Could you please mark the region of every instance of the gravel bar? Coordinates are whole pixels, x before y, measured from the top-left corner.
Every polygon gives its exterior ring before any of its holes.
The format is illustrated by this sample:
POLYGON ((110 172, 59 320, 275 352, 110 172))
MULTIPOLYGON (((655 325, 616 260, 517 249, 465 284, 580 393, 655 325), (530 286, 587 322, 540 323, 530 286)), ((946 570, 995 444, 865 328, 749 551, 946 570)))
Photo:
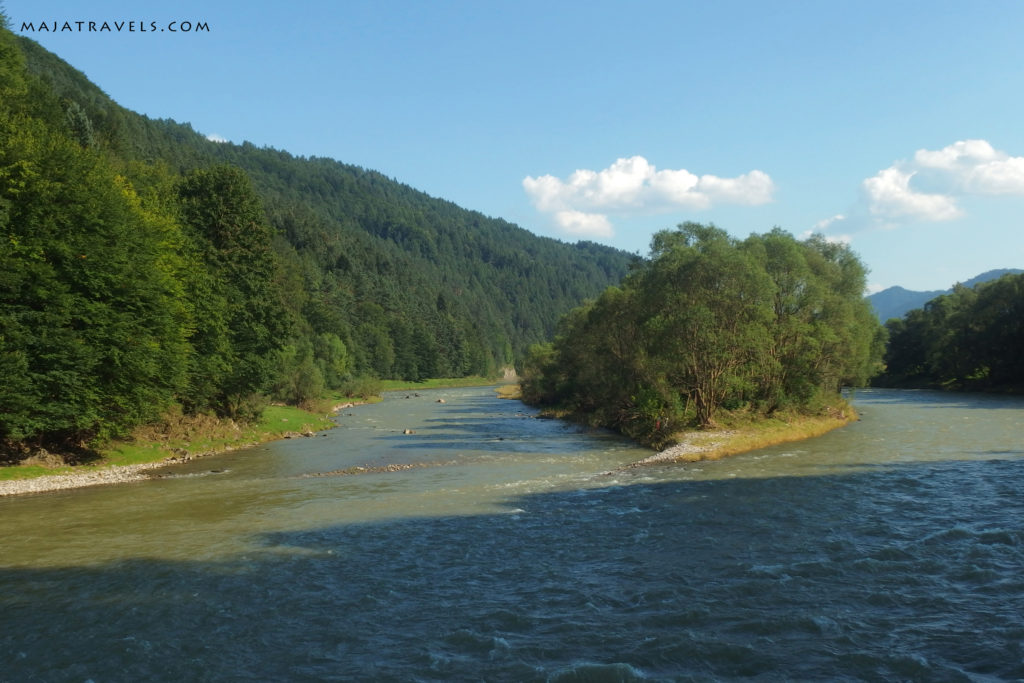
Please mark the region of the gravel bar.
POLYGON ((43 476, 26 479, 0 481, 0 497, 5 496, 53 491, 99 485, 124 483, 144 480, 148 478, 144 472, 166 466, 165 462, 154 462, 141 464, 118 466, 82 472, 43 476))

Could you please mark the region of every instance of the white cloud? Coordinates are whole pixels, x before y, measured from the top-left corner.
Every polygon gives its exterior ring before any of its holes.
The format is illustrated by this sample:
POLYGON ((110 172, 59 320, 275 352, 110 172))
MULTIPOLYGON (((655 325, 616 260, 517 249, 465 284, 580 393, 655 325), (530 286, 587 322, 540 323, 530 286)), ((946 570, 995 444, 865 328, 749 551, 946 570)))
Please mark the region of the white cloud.
POLYGON ((721 178, 711 175, 702 176, 698 184, 698 190, 704 194, 712 201, 716 203, 726 203, 746 205, 761 205, 771 201, 774 190, 774 184, 767 174, 757 169, 734 178, 721 178))
POLYGON ((1024 195, 1024 157, 1011 157, 1003 159, 994 160, 978 165, 971 169, 969 174, 965 181, 967 188, 979 194, 994 195, 1024 195))
POLYGON ((883 221, 895 221, 903 219, 930 221, 948 221, 965 215, 956 202, 960 199, 969 196, 1015 195, 1024 197, 1024 157, 1013 157, 996 149, 986 140, 973 139, 958 141, 939 150, 918 149, 911 161, 899 161, 862 182, 869 214, 883 221))
POLYGON ((572 235, 580 236, 611 237, 613 233, 612 226, 605 215, 588 213, 572 210, 565 210, 554 213, 554 219, 563 232, 572 235))
POLYGON ((710 175, 698 176, 684 169, 658 170, 641 155, 628 158, 620 158, 600 172, 586 169, 577 170, 564 180, 548 175, 523 178, 523 187, 537 209, 554 215, 556 223, 565 231, 575 235, 611 236, 613 231, 607 213, 664 212, 679 208, 705 209, 717 204, 760 205, 771 201, 774 188, 771 178, 762 171, 754 170, 731 179, 710 175))
MULTIPOLYGON (((852 242, 852 237, 846 234, 836 235, 824 235, 819 227, 824 223, 829 223, 829 218, 824 221, 819 222, 813 229, 804 231, 799 238, 806 240, 818 233, 827 243, 836 244, 841 244, 849 246, 852 242)), ((842 215, 835 218, 843 219, 842 215)))
POLYGON ((942 221, 954 219, 962 215, 953 198, 942 194, 933 194, 918 192, 910 188, 910 181, 917 171, 904 171, 894 166, 883 170, 874 176, 863 181, 863 187, 867 196, 870 212, 874 215, 886 219, 907 218, 931 221, 942 221))
POLYGON ((210 134, 206 135, 206 139, 213 142, 220 143, 225 143, 229 142, 229 140, 215 133, 210 134))
POLYGON ((696 191, 700 183, 700 178, 684 169, 675 170, 667 169, 653 174, 649 181, 652 190, 657 194, 666 198, 669 203, 677 204, 694 208, 705 208, 709 204, 709 200, 696 191))
POLYGON ((952 170, 957 168, 963 160, 987 161, 996 158, 997 153, 987 141, 981 140, 968 140, 955 142, 939 151, 919 150, 915 153, 914 160, 918 167, 952 170))
POLYGON ((810 231, 807 231, 806 235, 812 234, 814 232, 823 232, 835 223, 838 223, 846 220, 846 216, 842 214, 838 214, 829 218, 821 220, 814 225, 810 231))

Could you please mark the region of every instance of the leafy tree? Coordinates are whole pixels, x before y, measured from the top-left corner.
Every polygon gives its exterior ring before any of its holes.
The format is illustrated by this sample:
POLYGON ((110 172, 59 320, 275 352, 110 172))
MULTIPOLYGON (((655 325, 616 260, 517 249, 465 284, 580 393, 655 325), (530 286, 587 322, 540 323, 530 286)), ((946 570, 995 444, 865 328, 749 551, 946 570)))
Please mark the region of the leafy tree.
POLYGON ((11 100, 16 99, 24 95, 27 89, 24 73, 25 69, 25 60, 12 33, 7 29, 8 19, 2 8, 0 8, 0 113, 8 107, 11 100))
POLYGON ((82 107, 76 102, 68 102, 65 119, 67 126, 71 133, 73 139, 77 140, 83 147, 93 147, 96 143, 92 123, 82 107))
POLYGON ((279 292, 274 286, 278 268, 271 247, 272 235, 264 217, 261 203, 244 172, 234 167, 218 166, 195 171, 184 178, 179 188, 184 225, 212 278, 205 283, 209 306, 197 320, 196 344, 201 349, 196 370, 219 369, 213 406, 224 415, 239 417, 243 406, 251 405, 251 398, 268 390, 274 377, 274 362, 288 335, 287 319, 279 292))
POLYGON ((111 434, 157 415, 172 399, 181 382, 187 347, 185 341, 187 312, 183 305, 177 251, 182 237, 171 218, 145 209, 131 187, 115 174, 103 159, 33 119, 13 118, 0 123, 0 274, 0 356, 13 377, 0 391, 0 437, 11 439, 61 439, 70 441, 111 434))
POLYGON ((691 400, 699 426, 711 426, 715 412, 729 393, 741 388, 745 379, 744 368, 756 359, 760 349, 766 345, 770 308, 771 282, 762 268, 723 231, 712 226, 685 223, 677 232, 659 232, 653 240, 652 263, 645 284, 646 309, 652 313, 646 324, 653 355, 662 364, 658 373, 691 400))
POLYGON ((345 344, 336 334, 326 332, 315 336, 313 342, 315 358, 326 386, 333 389, 339 388, 349 379, 352 369, 352 360, 345 344))
POLYGON ((842 382, 863 382, 878 365, 884 336, 863 295, 864 268, 848 248, 816 237, 800 242, 778 229, 766 235, 753 235, 741 243, 714 226, 689 223, 654 236, 650 261, 638 265, 619 287, 610 287, 596 300, 565 315, 552 345, 535 346, 523 366, 523 399, 539 404, 556 405, 588 421, 612 427, 648 443, 659 444, 684 425, 711 426, 720 408, 741 406, 768 413, 784 406, 813 411, 819 397, 837 391, 842 382))
POLYGON ((1021 352, 1024 347, 1024 278, 1019 275, 1010 275, 978 286, 970 323, 973 350, 976 358, 974 372, 976 379, 984 378, 988 385, 1024 386, 1024 356, 1021 352))
POLYGON ((326 386, 322 371, 314 356, 314 349, 308 341, 302 340, 301 342, 284 346, 278 353, 277 365, 278 371, 276 384, 273 388, 274 395, 290 403, 298 405, 321 396, 326 386))
POLYGON ((951 293, 939 296, 925 304, 923 308, 910 311, 901 319, 892 319, 886 323, 889 339, 886 355, 886 373, 878 383, 899 386, 923 385, 950 388, 1018 388, 1024 384, 1024 367, 1019 350, 1024 346, 1024 326, 1021 322, 1024 311, 1024 276, 1010 274, 971 288, 957 284, 951 293))

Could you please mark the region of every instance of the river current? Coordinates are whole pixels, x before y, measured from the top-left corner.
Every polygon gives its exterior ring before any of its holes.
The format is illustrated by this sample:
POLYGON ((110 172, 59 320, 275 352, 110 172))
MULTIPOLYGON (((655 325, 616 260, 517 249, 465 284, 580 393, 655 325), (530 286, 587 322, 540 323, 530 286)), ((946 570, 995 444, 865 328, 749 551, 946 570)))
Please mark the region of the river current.
POLYGON ((862 420, 819 438, 708 462, 618 469, 651 453, 610 434, 534 417, 534 411, 484 388, 392 393, 383 403, 346 409, 330 432, 164 468, 150 481, 0 499, 0 681, 246 681, 297 680, 449 681, 816 680, 998 681, 1024 679, 1024 403, 1022 399, 863 389, 854 398, 862 420))

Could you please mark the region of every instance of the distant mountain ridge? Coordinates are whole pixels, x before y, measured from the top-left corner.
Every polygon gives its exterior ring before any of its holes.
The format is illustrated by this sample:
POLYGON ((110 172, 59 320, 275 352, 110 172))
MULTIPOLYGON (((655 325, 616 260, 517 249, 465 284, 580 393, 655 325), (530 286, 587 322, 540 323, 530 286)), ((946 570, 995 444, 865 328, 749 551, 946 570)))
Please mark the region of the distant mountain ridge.
MULTIPOLYGON (((916 291, 897 286, 893 286, 867 297, 874 308, 879 318, 883 323, 891 318, 902 318, 908 311, 923 307, 929 301, 941 295, 950 293, 952 289, 928 291, 916 291)), ((981 283, 997 279, 1007 274, 1018 274, 1024 272, 1020 269, 996 269, 985 272, 962 283, 965 287, 973 287, 981 283)))

